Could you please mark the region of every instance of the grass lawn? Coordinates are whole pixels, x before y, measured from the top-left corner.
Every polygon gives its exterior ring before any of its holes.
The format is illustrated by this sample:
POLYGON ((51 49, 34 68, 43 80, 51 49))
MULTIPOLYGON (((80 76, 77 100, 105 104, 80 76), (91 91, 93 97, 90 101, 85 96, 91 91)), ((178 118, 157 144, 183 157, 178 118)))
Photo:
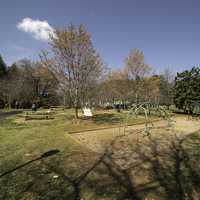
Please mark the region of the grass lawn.
MULTIPOLYGON (((14 168, 17 166, 37 158, 42 154, 48 151, 56 149, 60 151, 57 155, 50 157, 45 160, 39 160, 0 179, 0 199, 37 199, 42 196, 45 197, 41 199, 62 199, 67 194, 59 194, 63 188, 61 187, 67 187, 67 183, 65 186, 61 186, 64 180, 60 179, 59 180, 52 178, 56 174, 53 169, 48 169, 47 165, 50 166, 51 164, 57 168, 66 166, 71 170, 79 168, 79 163, 91 154, 81 146, 75 143, 65 132, 67 121, 70 117, 70 115, 64 115, 61 113, 53 120, 41 120, 25 121, 21 112, 20 114, 9 116, 8 118, 0 120, 0 172, 1 174, 14 168), (34 189, 32 193, 26 192, 30 187, 34 189), (73 164, 71 160, 73 156, 73 164), (70 165, 74 165, 71 168, 70 165)), ((73 170, 79 173, 79 170, 73 170)))
MULTIPOLYGON (((81 131, 101 127, 118 126, 122 123, 126 115, 124 114, 111 111, 105 113, 99 112, 96 113, 94 118, 86 120, 81 117, 78 123, 72 123, 73 115, 73 110, 60 111, 56 112, 53 120, 31 120, 25 121, 24 113, 12 111, 10 112, 6 110, 5 113, 1 111, 0 130, 0 174, 10 170, 17 166, 27 162, 38 157, 42 154, 50 150, 58 149, 60 153, 45 160, 39 160, 0 179, 1 188, 0 195, 0 199, 18 199, 22 197, 25 199, 37 199, 36 196, 47 196, 43 199, 50 199, 51 195, 60 197, 62 199, 67 194, 57 194, 66 189, 67 185, 63 185, 64 180, 60 179, 58 180, 53 178, 54 175, 64 171, 76 177, 87 169, 95 160, 98 156, 75 142, 66 132, 81 131), (34 192, 26 192, 26 188, 30 187, 33 188, 34 192), (48 169, 52 165, 54 169, 48 169), (59 172, 53 172, 58 170, 60 166, 59 172)), ((132 119, 131 123, 141 122, 141 119, 137 120, 132 119)))
MULTIPOLYGON (((32 160, 39 159, 19 169, 0 178, 0 199, 4 200, 16 200, 20 199, 27 200, 43 200, 56 199, 60 200, 64 199, 75 200, 81 199, 88 200, 107 200, 144 199, 148 192, 151 194, 151 189, 144 190, 145 186, 138 188, 136 192, 131 187, 130 172, 122 170, 112 159, 107 159, 101 160, 98 154, 90 151, 82 145, 78 143, 67 133, 91 129, 101 127, 118 126, 123 122, 126 115, 125 113, 117 113, 114 111, 108 111, 104 112, 100 111, 96 112, 94 118, 86 120, 82 118, 77 122, 73 122, 73 110, 67 110, 65 111, 56 111, 52 120, 24 120, 24 113, 12 113, 12 115, 7 115, 0 118, 0 174, 2 174, 32 160), (41 155, 51 150, 59 150, 59 153, 45 158, 39 158, 41 155)), ((190 156, 197 158, 200 154, 199 150, 200 138, 198 133, 194 133, 185 144, 190 156)), ((199 169, 197 163, 197 159, 192 159, 196 167, 193 171, 196 177, 193 181, 198 186, 199 169)), ((133 123, 142 122, 143 118, 138 118, 136 122, 135 118, 130 118, 128 123, 133 123)), ((165 184, 161 190, 157 190, 160 192, 165 189, 165 184)), ((160 195, 154 196, 155 199, 159 199, 160 195)), ((168 196, 163 196, 163 199, 167 199, 168 196)), ((190 172, 187 171, 187 178, 190 172)), ((170 181, 174 182, 171 177, 170 181)))
MULTIPOLYGON (((77 120, 74 119, 74 110, 70 109, 65 110, 53 111, 52 110, 52 114, 49 116, 53 118, 53 120, 50 120, 50 123, 55 125, 62 124, 63 127, 65 131, 69 133, 80 132, 90 130, 92 130, 108 128, 124 126, 125 124, 130 125, 138 124, 140 123, 144 123, 146 119, 142 116, 135 117, 131 115, 129 117, 128 112, 128 111, 121 112, 119 113, 114 110, 95 111, 93 117, 88 118, 83 116, 83 115, 80 110, 79 115, 79 119, 77 120)), ((48 110, 40 110, 35 113, 30 111, 28 112, 26 111, 18 115, 13 119, 13 123, 16 123, 17 126, 32 126, 40 124, 42 125, 49 124, 49 120, 40 120, 40 118, 46 119, 45 118, 46 113, 47 115, 48 110), (25 115, 27 112, 29 117, 34 119, 25 121, 25 115)), ((151 120, 158 120, 158 117, 154 116, 155 117, 151 117, 151 120)))

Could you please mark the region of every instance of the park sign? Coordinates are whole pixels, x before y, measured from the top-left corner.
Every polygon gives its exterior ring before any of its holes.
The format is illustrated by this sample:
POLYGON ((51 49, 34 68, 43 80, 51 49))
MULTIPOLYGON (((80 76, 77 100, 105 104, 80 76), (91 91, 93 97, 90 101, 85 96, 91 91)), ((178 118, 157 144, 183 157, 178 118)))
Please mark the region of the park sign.
POLYGON ((92 117, 93 115, 90 108, 83 108, 84 116, 88 117, 92 117))

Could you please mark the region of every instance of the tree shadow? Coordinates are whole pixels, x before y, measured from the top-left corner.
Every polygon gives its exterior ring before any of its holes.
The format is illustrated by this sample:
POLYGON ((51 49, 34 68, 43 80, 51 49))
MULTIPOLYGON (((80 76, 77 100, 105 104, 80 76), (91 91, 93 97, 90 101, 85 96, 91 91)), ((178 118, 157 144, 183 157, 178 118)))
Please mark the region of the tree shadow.
MULTIPOLYGON (((200 151, 196 152, 196 154, 193 152, 197 150, 194 146, 187 149, 187 137, 182 139, 175 137, 170 143, 169 148, 160 150, 160 146, 159 141, 153 140, 149 143, 149 152, 143 152, 141 148, 137 148, 137 152, 141 159, 142 160, 149 163, 150 167, 151 175, 151 179, 157 182, 164 192, 164 199, 177 200, 195 200, 200 199, 200 172, 199 161, 200 151)), ((198 140, 197 143, 200 144, 200 140, 198 140)))
POLYGON ((0 121, 2 121, 8 118, 8 117, 22 113, 24 111, 10 111, 6 112, 0 112, 0 121))
POLYGON ((45 163, 45 164, 49 171, 53 172, 58 175, 64 180, 66 185, 68 185, 73 188, 67 196, 69 200, 80 200, 85 198, 83 193, 85 189, 94 191, 95 195, 94 199, 98 199, 98 193, 101 199, 103 195, 107 195, 111 197, 111 199, 122 200, 120 199, 133 200, 143 200, 142 195, 145 191, 150 190, 157 188, 157 185, 152 185, 155 181, 150 181, 144 184, 139 184, 139 185, 135 183, 134 176, 132 176, 132 170, 137 169, 142 165, 142 163, 138 164, 138 162, 129 168, 124 168, 119 165, 115 161, 112 156, 114 152, 114 147, 115 143, 118 138, 115 138, 105 150, 88 169, 83 170, 83 172, 78 175, 71 175, 64 170, 55 165, 53 165, 50 163, 45 163), (93 177, 95 173, 97 177, 93 177), (118 193, 115 192, 118 191, 118 193))
POLYGON ((103 114, 98 114, 94 115, 92 119, 94 123, 99 124, 106 124, 104 123, 109 124, 116 124, 122 122, 122 118, 119 116, 114 115, 116 114, 110 113, 101 113, 103 114))
POLYGON ((60 169, 54 165, 47 164, 47 167, 49 170, 57 174, 65 180, 67 185, 68 184, 74 188, 68 196, 69 200, 79 200, 84 199, 82 192, 86 188, 94 191, 96 197, 97 199, 98 193, 102 198, 103 194, 109 195, 113 197, 117 200, 125 199, 129 200, 139 200, 141 199, 137 194, 135 190, 134 183, 131 178, 129 170, 124 170, 114 162, 113 163, 112 159, 106 149, 105 152, 92 164, 90 168, 89 168, 79 175, 74 177, 70 176, 70 175, 65 173, 60 169), (102 179, 101 175, 106 176, 108 183, 104 182, 102 183, 102 179), (96 173, 97 177, 96 178, 92 177, 92 173, 96 173), (116 197, 116 189, 121 192, 116 197), (107 194, 112 193, 111 190, 113 191, 113 194, 107 194), (102 173, 100 174, 101 169, 102 173), (101 185, 103 184, 103 188, 101 185), (107 188, 105 187, 107 184, 107 188))
POLYGON ((51 150, 47 152, 46 152, 40 156, 23 164, 16 167, 15 168, 5 172, 1 174, 0 173, 0 178, 4 178, 3 177, 16 171, 22 169, 20 168, 24 168, 26 166, 31 164, 35 162, 46 158, 54 155, 60 152, 59 150, 55 149, 56 150, 51 150))
MULTIPOLYGON (((200 151, 200 138, 195 138, 191 139, 187 137, 183 138, 175 137, 166 144, 161 144, 161 141, 154 138, 149 137, 148 141, 143 142, 136 144, 131 142, 129 143, 124 142, 124 147, 120 138, 115 138, 105 150, 102 154, 100 154, 91 161, 89 166, 85 163, 78 162, 73 165, 82 165, 74 168, 79 167, 78 173, 74 173, 70 167, 70 163, 73 159, 73 153, 68 157, 72 157, 69 161, 68 168, 62 164, 62 157, 54 157, 54 160, 50 159, 44 160, 43 158, 56 154, 58 150, 47 152, 38 158, 28 162, 7 173, 11 173, 31 163, 41 159, 41 166, 45 168, 48 173, 41 176, 47 180, 41 184, 46 185, 43 190, 41 186, 37 187, 36 178, 34 182, 28 183, 20 195, 23 195, 23 193, 32 192, 40 197, 45 194, 45 199, 59 199, 78 200, 85 199, 89 195, 88 199, 94 199, 96 200, 106 198, 104 199, 127 200, 138 200, 149 199, 192 200, 196 200, 200 199, 200 167, 199 163, 200 151), (50 174, 52 183, 52 175, 59 178, 53 179, 52 186, 47 174, 50 174), (52 193, 57 187, 57 191, 52 193), (125 149, 129 146, 129 150, 125 149)), ((88 158, 92 160, 92 156, 88 158)))
MULTIPOLYGON (((85 191, 93 193, 95 195, 90 199, 101 199, 103 195, 111 196, 109 198, 119 200, 123 199, 132 200, 140 200, 151 197, 155 199, 186 200, 196 200, 200 198, 200 168, 198 164, 198 159, 200 155, 200 151, 196 152, 196 147, 190 147, 189 151, 186 144, 187 138, 181 138, 176 137, 171 141, 170 141, 168 146, 161 146, 159 140, 150 138, 148 143, 134 144, 129 154, 125 151, 121 154, 116 151, 115 146, 119 138, 114 139, 110 145, 105 150, 88 168, 84 167, 81 173, 77 174, 71 174, 64 169, 66 168, 61 168, 54 163, 44 162, 44 164, 48 169, 50 171, 58 175, 62 179, 64 180, 63 184, 68 188, 72 188, 67 192, 64 188, 62 192, 66 192, 65 198, 72 200, 79 200, 85 198, 85 191), (132 159, 130 155, 135 158, 126 166, 123 165, 122 160, 128 162, 132 159)), ((200 140, 195 142, 200 145, 200 140)))

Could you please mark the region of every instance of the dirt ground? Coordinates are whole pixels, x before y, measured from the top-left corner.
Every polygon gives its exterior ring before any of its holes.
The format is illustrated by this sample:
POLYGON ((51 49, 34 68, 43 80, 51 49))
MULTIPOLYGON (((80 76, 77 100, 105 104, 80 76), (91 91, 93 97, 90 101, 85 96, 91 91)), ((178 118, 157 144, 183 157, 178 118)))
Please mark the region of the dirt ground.
POLYGON ((200 170, 196 169, 199 154, 196 152, 199 148, 199 142, 198 138, 193 141, 189 139, 194 132, 198 132, 200 129, 200 121, 194 119, 189 121, 186 115, 176 115, 172 118, 173 122, 173 126, 169 127, 166 121, 162 120, 154 122, 153 126, 150 130, 149 137, 145 136, 144 130, 145 126, 144 124, 129 126, 124 131, 124 127, 84 132, 73 134, 71 136, 82 145, 92 151, 101 158, 103 157, 103 162, 115 177, 118 177, 117 180, 124 180, 120 183, 127 183, 126 188, 134 188, 134 194, 142 194, 144 199, 166 200, 167 199, 182 199, 178 197, 186 195, 191 199, 195 200, 199 199, 199 193, 194 189, 196 186, 196 181, 199 177, 195 171, 195 176, 191 169, 200 170), (182 180, 186 180, 187 177, 184 187, 182 180), (184 179, 179 179, 180 175, 184 179), (188 192, 188 188, 193 192, 188 192), (178 185, 181 188, 179 192, 178 185), (184 189, 185 193, 181 193, 184 189), (187 188, 187 190, 182 188, 187 188))
MULTIPOLYGON (((126 127, 112 128, 103 130, 87 131, 88 132, 75 133, 71 135, 78 142, 86 147, 91 150, 98 153, 103 152, 108 145, 112 142, 112 140, 118 136, 123 136, 127 137, 131 140, 136 142, 141 140, 145 136, 144 129, 145 125, 144 124, 140 124, 140 125, 129 126, 125 128, 126 127)), ((153 123, 153 127, 150 131, 151 136, 161 137, 165 136, 166 138, 176 134, 178 136, 182 137, 193 132, 200 130, 200 121, 198 120, 188 120, 186 115, 177 115, 172 118, 173 122, 173 126, 170 128, 167 127, 167 122, 163 120, 158 121, 153 123)))

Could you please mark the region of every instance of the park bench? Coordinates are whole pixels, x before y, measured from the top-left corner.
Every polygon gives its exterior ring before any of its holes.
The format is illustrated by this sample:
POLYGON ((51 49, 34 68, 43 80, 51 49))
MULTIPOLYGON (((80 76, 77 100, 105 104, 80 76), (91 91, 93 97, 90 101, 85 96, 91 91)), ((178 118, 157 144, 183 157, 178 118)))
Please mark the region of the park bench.
POLYGON ((55 113, 50 110, 46 111, 48 112, 39 112, 41 111, 37 112, 26 112, 25 116, 25 120, 47 120, 54 119, 53 114, 55 113))

